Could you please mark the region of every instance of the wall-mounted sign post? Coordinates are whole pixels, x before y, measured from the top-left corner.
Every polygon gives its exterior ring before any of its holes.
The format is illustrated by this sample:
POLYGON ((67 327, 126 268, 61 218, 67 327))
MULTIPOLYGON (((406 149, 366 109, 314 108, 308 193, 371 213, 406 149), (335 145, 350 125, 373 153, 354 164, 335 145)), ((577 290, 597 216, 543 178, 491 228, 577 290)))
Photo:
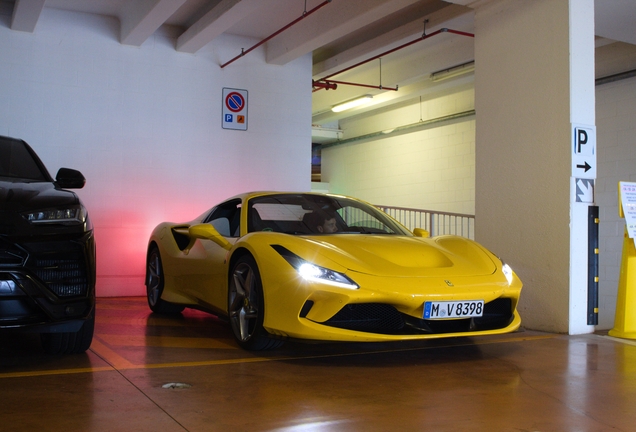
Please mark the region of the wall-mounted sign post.
POLYGON ((572 176, 577 178, 596 179, 596 130, 595 126, 573 124, 573 139, 572 143, 573 147, 572 160, 572 176))
POLYGON ((636 339, 636 250, 635 246, 636 232, 636 183, 630 182, 619 182, 619 216, 625 218, 625 226, 621 265, 618 287, 617 301, 614 328, 608 332, 610 336, 632 339, 636 339))
MULTIPOLYGON (((598 207, 594 205, 596 170, 596 125, 571 123, 571 132, 571 206, 572 212, 570 229, 572 233, 578 233, 571 237, 571 261, 573 268, 571 283, 571 301, 576 304, 582 304, 584 297, 583 287, 586 287, 587 315, 585 322, 587 326, 593 326, 598 324, 599 251, 598 242, 598 228, 599 224, 598 207)), ((577 329, 571 328, 575 332, 582 332, 589 331, 577 318, 576 323, 577 329)))
POLYGON ((247 106, 248 102, 248 94, 247 90, 243 90, 228 88, 223 88, 222 125, 222 129, 247 130, 248 118, 247 114, 248 110, 247 106))

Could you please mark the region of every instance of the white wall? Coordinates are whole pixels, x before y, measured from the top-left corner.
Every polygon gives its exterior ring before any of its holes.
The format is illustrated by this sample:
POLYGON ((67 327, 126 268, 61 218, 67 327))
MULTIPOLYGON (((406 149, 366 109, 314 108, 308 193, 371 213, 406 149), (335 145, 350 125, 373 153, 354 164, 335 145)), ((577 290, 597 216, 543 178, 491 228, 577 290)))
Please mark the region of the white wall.
MULTIPOLYGON (((474 214, 475 176, 475 125, 474 116, 454 122, 444 122, 419 131, 396 136, 390 134, 370 140, 328 147, 322 150, 322 181, 329 183, 330 191, 354 196, 379 205, 389 205, 459 213, 474 214)), ((474 93, 472 88, 449 95, 435 97, 421 102, 417 101, 397 109, 377 115, 355 118, 339 124, 344 133, 343 139, 390 129, 472 110, 474 106, 474 93)))
POLYGON ((606 329, 613 328, 625 222, 618 214, 618 181, 636 182, 636 77, 602 85, 596 87, 597 150, 598 175, 596 187, 596 201, 600 211, 599 236, 600 240, 599 311, 599 328, 606 329))
POLYGON ((257 41, 231 37, 221 37, 194 55, 175 51, 175 29, 164 28, 140 47, 123 46, 118 42, 119 24, 115 18, 45 9, 33 34, 9 30, 10 16, 0 16, 0 134, 24 139, 36 150, 53 175, 63 166, 81 170, 87 179, 87 186, 78 192, 87 206, 94 224, 98 248, 98 296, 144 295, 143 278, 147 237, 153 227, 163 220, 182 221, 192 219, 220 200, 238 193, 254 189, 309 190, 311 167, 311 56, 306 56, 285 66, 266 65, 263 50, 256 50, 224 69, 218 66, 257 41), (221 126, 222 90, 225 86, 249 91, 247 131, 224 130, 221 126))

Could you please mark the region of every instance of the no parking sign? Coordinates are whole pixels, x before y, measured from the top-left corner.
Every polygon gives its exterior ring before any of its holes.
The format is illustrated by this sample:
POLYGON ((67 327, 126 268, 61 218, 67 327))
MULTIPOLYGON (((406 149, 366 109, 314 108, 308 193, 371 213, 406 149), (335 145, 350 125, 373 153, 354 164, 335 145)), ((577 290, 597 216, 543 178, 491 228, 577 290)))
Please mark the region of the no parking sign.
POLYGON ((247 130, 247 108, 248 94, 247 90, 234 89, 230 88, 223 88, 222 126, 224 129, 247 130))

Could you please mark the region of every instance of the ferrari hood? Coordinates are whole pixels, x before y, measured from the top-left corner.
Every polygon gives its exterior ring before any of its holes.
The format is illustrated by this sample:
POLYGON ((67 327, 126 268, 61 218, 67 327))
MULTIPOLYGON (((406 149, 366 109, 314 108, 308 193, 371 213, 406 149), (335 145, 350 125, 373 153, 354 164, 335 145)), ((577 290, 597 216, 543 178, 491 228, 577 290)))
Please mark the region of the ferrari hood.
POLYGON ((346 268, 351 271, 382 276, 400 277, 427 276, 471 276, 492 274, 496 269, 496 265, 486 252, 474 242, 457 236, 445 236, 426 239, 417 237, 378 235, 336 235, 303 237, 311 244, 301 256, 305 259, 320 261, 326 259, 346 268))

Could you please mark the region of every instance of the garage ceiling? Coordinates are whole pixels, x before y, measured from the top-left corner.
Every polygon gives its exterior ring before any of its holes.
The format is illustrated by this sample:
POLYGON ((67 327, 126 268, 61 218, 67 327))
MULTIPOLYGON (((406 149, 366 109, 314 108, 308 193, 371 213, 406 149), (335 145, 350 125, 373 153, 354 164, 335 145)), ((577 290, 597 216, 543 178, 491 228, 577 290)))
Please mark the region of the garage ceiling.
MULTIPOLYGON (((440 94, 471 83, 474 38, 450 32, 434 33, 443 28, 469 33, 473 33, 473 14, 470 6, 474 0, 327 0, 24 0, 0 0, 0 7, 12 15, 11 28, 20 31, 37 32, 37 23, 44 9, 49 8, 116 17, 120 22, 120 43, 140 46, 162 25, 176 26, 178 37, 175 50, 194 54, 222 33, 251 37, 260 42, 294 21, 298 22, 270 39, 265 44, 267 63, 282 65, 312 52, 314 81, 332 75, 331 80, 372 86, 338 84, 337 90, 318 90, 313 93, 313 121, 315 125, 334 126, 338 120, 435 94, 440 94), (330 109, 335 105, 364 95, 373 95, 372 105, 335 114, 330 109), (467 73, 445 80, 431 80, 431 73, 459 66, 467 73), (413 41, 409 46, 389 54, 380 55, 413 41), (342 73, 334 74, 362 62, 364 64, 342 73)), ((597 77, 636 69, 636 2, 632 0, 596 0, 597 77), (599 69, 597 60, 614 53, 599 69)))

